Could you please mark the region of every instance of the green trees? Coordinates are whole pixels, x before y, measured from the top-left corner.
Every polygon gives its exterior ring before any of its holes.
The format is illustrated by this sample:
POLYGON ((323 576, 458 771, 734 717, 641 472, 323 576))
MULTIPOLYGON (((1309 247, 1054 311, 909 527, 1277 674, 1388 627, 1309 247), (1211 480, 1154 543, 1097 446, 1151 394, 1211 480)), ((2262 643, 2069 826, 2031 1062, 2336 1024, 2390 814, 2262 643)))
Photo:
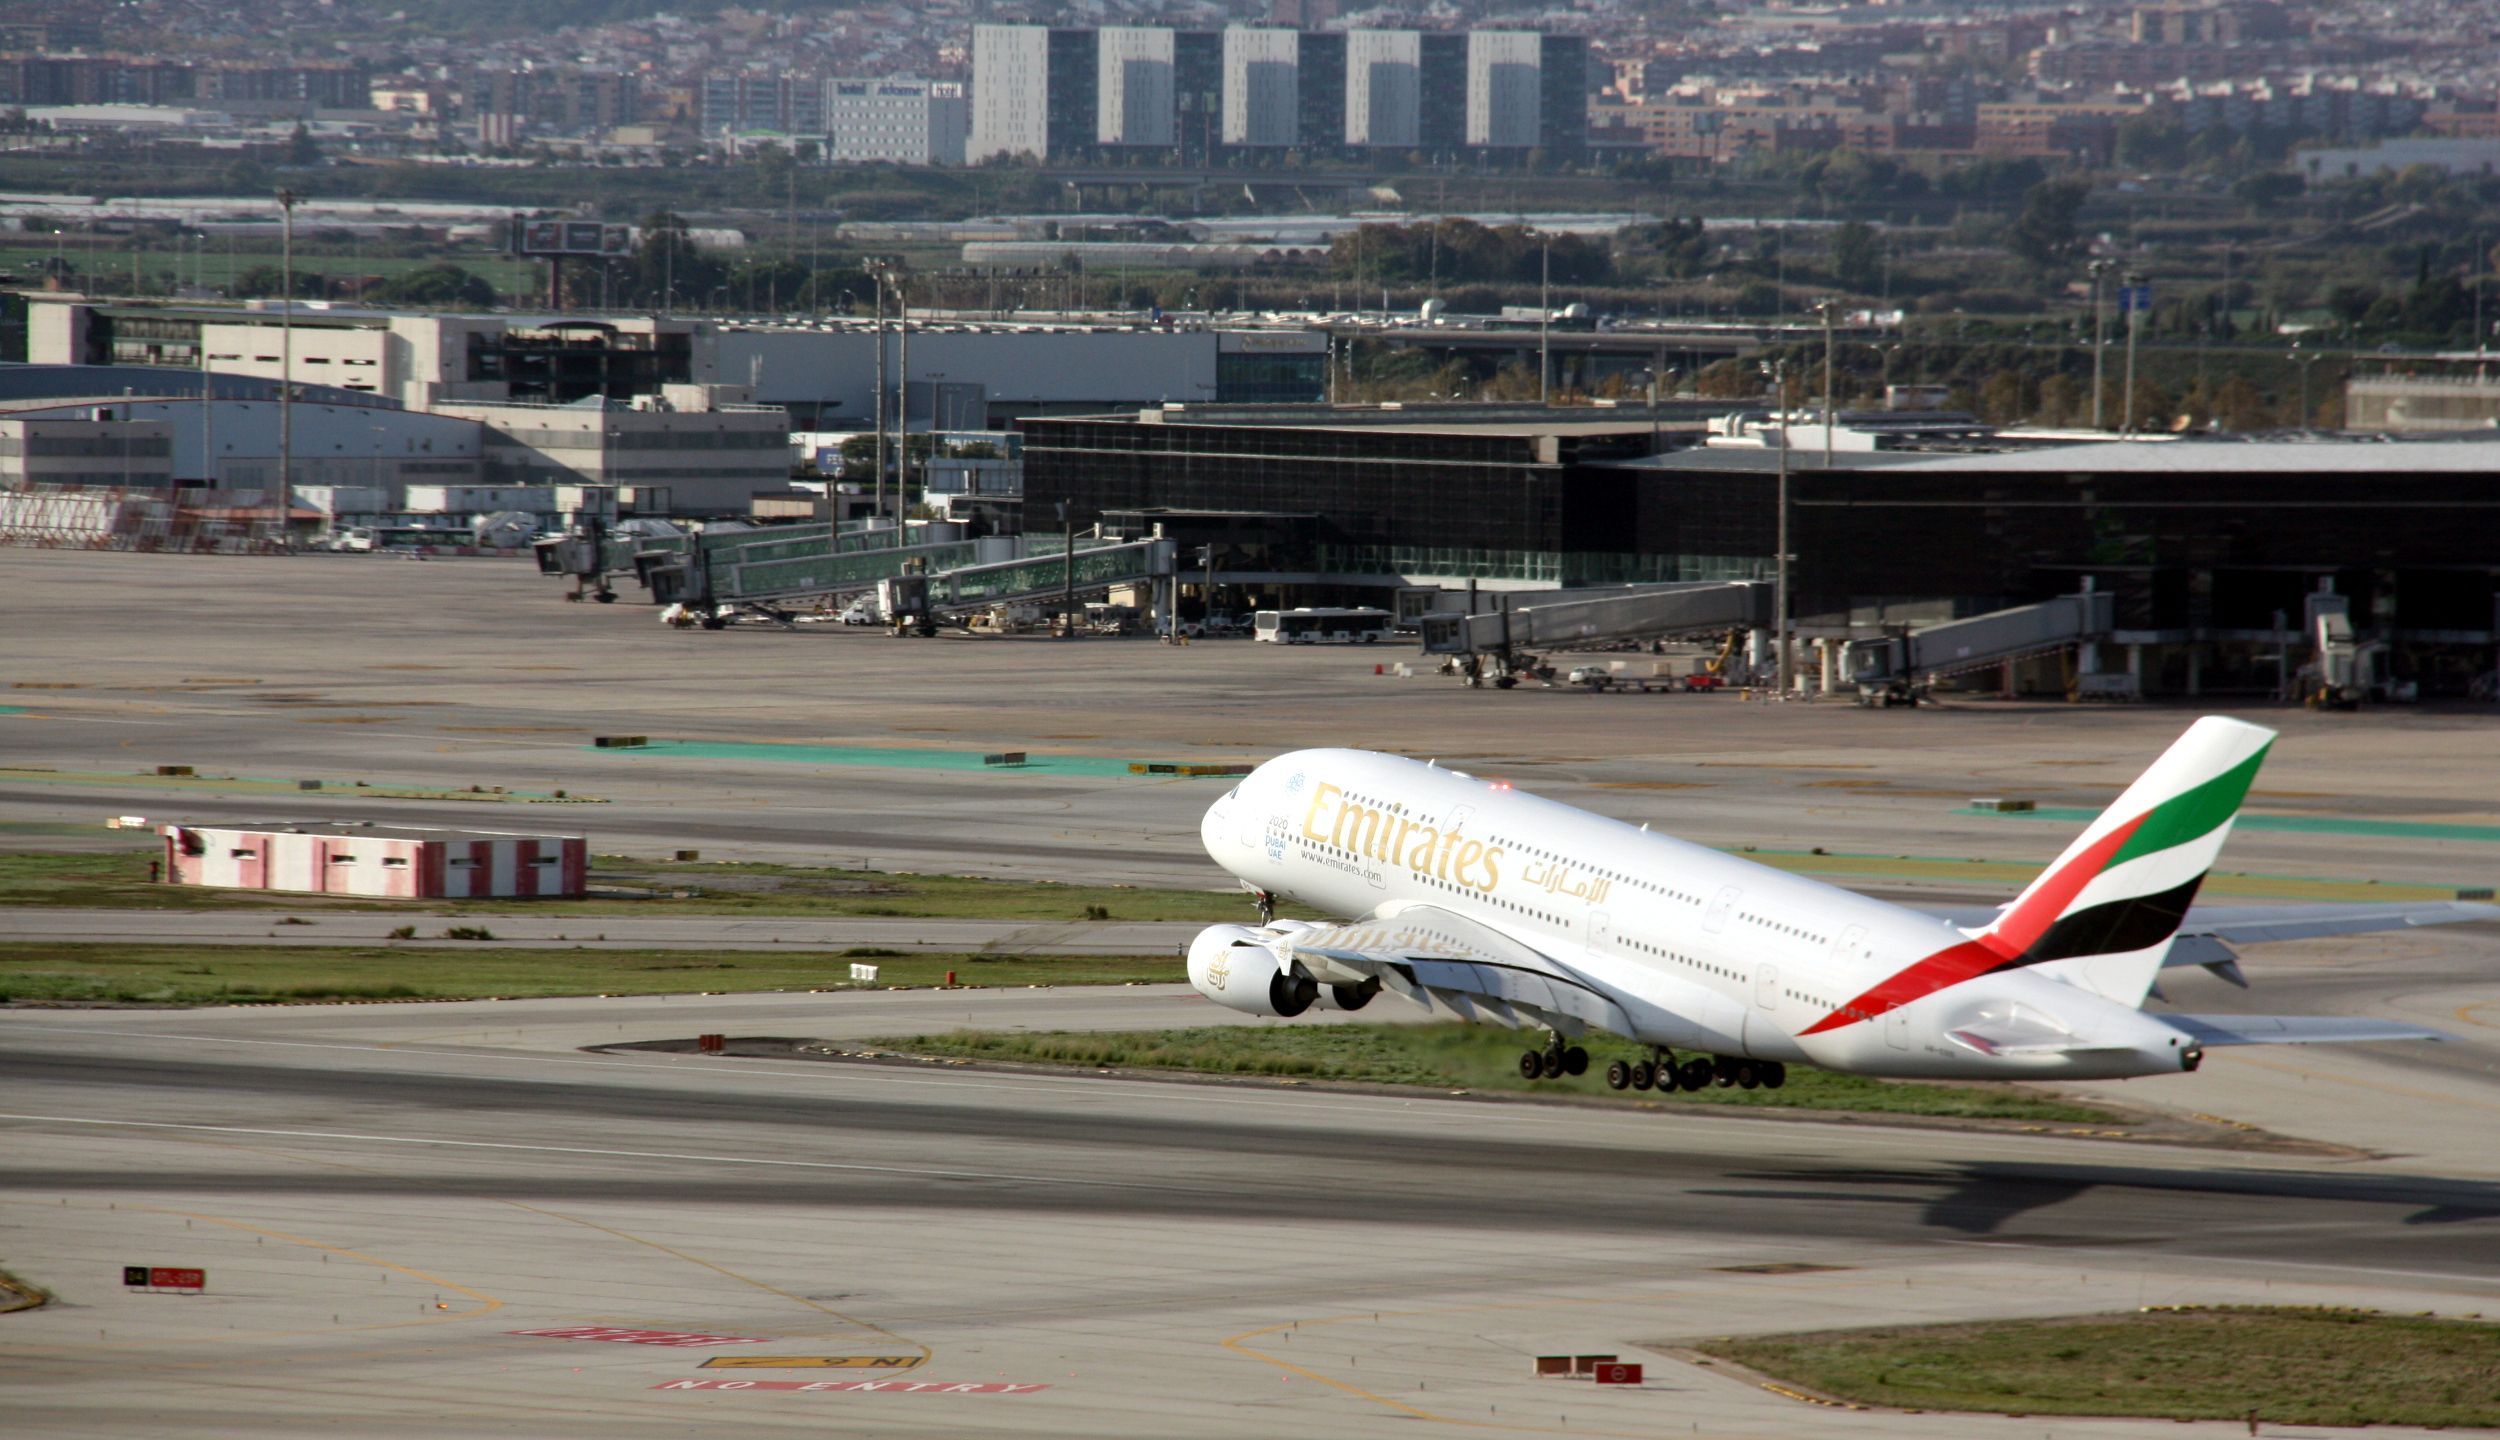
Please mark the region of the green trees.
POLYGON ((1841 225, 1833 235, 1831 259, 1834 278, 1843 289, 1861 293, 1873 291, 1880 281, 1881 255, 1880 243, 1873 227, 1860 220, 1853 219, 1841 225))
POLYGON ((367 291, 367 298, 383 304, 436 308, 480 308, 493 306, 498 298, 492 285, 485 279, 455 264, 441 263, 410 271, 382 282, 367 291))
POLYGON ((1552 278, 1555 283, 1605 284, 1614 277, 1613 257, 1606 239, 1574 235, 1545 236, 1521 226, 1490 227, 1460 218, 1412 225, 1366 224, 1336 237, 1329 250, 1329 265, 1336 275, 1369 283, 1409 284, 1435 277, 1451 283, 1537 283, 1549 243, 1552 278))
POLYGON ((2044 271, 2069 263, 2079 255, 2081 247, 2077 218, 2091 187, 2080 179, 2037 183, 2026 192, 2022 208, 2006 234, 2009 248, 2032 267, 2044 271))

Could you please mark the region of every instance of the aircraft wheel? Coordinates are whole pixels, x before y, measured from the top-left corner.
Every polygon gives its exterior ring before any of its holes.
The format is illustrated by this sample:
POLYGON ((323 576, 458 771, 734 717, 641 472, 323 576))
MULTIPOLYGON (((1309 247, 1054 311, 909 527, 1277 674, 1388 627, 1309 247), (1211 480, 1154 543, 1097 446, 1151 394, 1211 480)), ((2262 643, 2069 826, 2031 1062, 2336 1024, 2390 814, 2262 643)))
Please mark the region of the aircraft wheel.
POLYGON ((1531 1050, 1522 1052, 1518 1067, 1523 1078, 1533 1081, 1544 1077, 1544 1057, 1541 1052, 1531 1050))
POLYGON ((1662 1093, 1672 1093, 1680 1088, 1680 1067, 1671 1059, 1661 1059, 1655 1066, 1655 1088, 1662 1093))
POLYGON ((1733 1076, 1738 1087, 1748 1090, 1755 1089, 1761 1083, 1756 1065, 1748 1060, 1738 1060, 1733 1068, 1733 1076))
POLYGON ((1643 1091, 1649 1091, 1655 1082, 1654 1068, 1648 1061, 1638 1061, 1631 1066, 1631 1076, 1633 1088, 1643 1091))
POLYGON ((1726 1057, 1715 1057, 1712 1069, 1712 1083, 1720 1088, 1730 1088, 1736 1084, 1735 1062, 1726 1057))
POLYGON ((1542 1054, 1540 1063, 1543 1078, 1550 1080, 1558 1080, 1566 1077, 1569 1072, 1564 1055, 1559 1051, 1550 1051, 1542 1054))
POLYGON ((1609 1088, 1619 1092, 1631 1086, 1632 1068, 1620 1059, 1610 1063, 1605 1074, 1605 1081, 1609 1088))
POLYGON ((1583 1047, 1573 1046, 1562 1052, 1565 1072, 1571 1076, 1579 1076, 1585 1074, 1589 1065, 1589 1055, 1583 1047))
POLYGON ((1679 1069, 1680 1088, 1691 1091, 1698 1091, 1708 1087, 1713 1081, 1713 1068, 1711 1062, 1705 1057, 1695 1057, 1684 1062, 1679 1069))
POLYGON ((1763 1088, 1775 1090, 1784 1086, 1785 1076, 1784 1062, 1764 1062, 1760 1068, 1760 1080, 1763 1088))

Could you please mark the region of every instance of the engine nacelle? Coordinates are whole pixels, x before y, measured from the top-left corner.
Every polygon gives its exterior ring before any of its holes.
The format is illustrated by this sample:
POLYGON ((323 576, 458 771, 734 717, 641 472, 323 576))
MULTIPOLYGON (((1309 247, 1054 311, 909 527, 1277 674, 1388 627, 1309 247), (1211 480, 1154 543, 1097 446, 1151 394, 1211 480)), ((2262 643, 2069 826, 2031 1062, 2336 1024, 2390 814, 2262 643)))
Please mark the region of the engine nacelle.
POLYGON ((1329 983, 1318 986, 1317 1009, 1350 1012, 1362 1010, 1382 989, 1381 981, 1375 977, 1358 984, 1329 983))
POLYGON ((1188 972, 1192 985, 1204 996, 1237 1011, 1255 1015, 1288 1018, 1305 1013, 1318 998, 1319 984, 1301 967, 1281 962, 1256 931, 1237 925, 1217 925, 1201 931, 1188 948, 1188 972))

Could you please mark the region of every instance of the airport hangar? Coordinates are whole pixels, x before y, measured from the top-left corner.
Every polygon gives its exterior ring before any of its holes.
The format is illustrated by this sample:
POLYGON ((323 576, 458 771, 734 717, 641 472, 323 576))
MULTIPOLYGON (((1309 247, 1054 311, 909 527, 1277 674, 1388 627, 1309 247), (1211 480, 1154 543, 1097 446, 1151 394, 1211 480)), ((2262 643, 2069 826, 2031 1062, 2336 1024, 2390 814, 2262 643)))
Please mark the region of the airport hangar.
MULTIPOLYGON (((2500 488, 2500 438, 2107 441, 2024 449, 2012 437, 1937 450, 1895 450, 1789 450, 1795 628, 1800 637, 1874 639, 1889 627, 1976 614, 2091 588, 2115 595, 2115 644, 2147 694, 2274 693, 2285 631, 2297 666, 2308 597, 2326 589, 2347 598, 2358 637, 2387 644, 2391 669, 2430 697, 2464 695, 2500 642, 2500 488)), ((1779 449, 1701 446, 1689 404, 1666 421, 1629 409, 1619 417, 1439 425, 1413 411, 1334 411, 1323 424, 1258 407, 1175 407, 1125 414, 1023 420, 1027 514, 1116 529, 1160 525, 1191 564, 1212 562, 1216 580, 1346 599, 1409 583, 1533 591, 1588 584, 1770 578, 1776 544, 1779 449)), ((2029 683, 2059 689, 2056 675, 2035 669, 2029 683)))

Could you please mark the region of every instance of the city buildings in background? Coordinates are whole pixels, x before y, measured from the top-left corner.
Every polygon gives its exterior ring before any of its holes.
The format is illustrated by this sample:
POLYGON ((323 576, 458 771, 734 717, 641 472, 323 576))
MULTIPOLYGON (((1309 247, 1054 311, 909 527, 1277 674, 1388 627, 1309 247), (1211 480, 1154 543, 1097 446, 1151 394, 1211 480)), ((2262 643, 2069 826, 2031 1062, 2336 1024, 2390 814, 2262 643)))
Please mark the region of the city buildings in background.
POLYGON ((1134 27, 1087 29, 978 24, 973 31, 973 123, 967 158, 1162 159, 1191 163, 1286 152, 1350 156, 1384 150, 1442 160, 1482 153, 1539 151, 1556 160, 1576 158, 1585 147, 1593 72, 1586 38, 1516 30, 1450 33, 1392 30, 1312 31, 1237 26, 1214 32, 1134 27))

